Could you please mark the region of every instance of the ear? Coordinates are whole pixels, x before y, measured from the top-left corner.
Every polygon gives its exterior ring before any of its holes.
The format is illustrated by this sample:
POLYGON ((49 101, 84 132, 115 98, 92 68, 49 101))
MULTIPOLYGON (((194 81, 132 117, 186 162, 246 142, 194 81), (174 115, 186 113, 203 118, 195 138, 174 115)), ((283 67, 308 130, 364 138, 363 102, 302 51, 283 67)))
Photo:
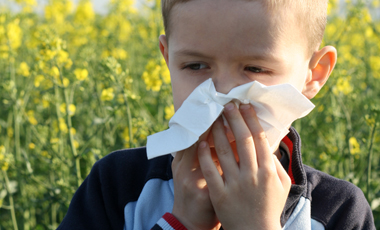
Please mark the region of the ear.
POLYGON ((328 79, 336 63, 337 57, 337 52, 335 48, 331 46, 326 46, 320 50, 315 52, 312 57, 309 63, 309 70, 308 74, 302 93, 309 99, 313 98, 321 89, 328 79))
POLYGON ((167 66, 169 66, 168 51, 168 46, 167 39, 165 35, 160 35, 159 38, 159 46, 161 53, 163 56, 166 62, 167 66))

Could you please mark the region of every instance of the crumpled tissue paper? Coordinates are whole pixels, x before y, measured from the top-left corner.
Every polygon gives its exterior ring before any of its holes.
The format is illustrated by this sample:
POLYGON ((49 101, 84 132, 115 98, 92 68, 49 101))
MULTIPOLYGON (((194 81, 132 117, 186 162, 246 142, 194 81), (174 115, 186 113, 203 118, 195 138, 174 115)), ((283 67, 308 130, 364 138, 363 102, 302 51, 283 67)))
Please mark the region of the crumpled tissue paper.
POLYGON ((169 129, 152 135, 148 136, 147 141, 147 157, 149 159, 168 154, 174 154, 191 146, 198 141, 200 136, 208 130, 214 122, 222 113, 224 109, 224 105, 231 101, 237 103, 252 104, 262 127, 265 132, 272 151, 276 148, 289 131, 288 128, 294 120, 306 116, 315 106, 291 84, 283 84, 270 86, 266 86, 256 81, 251 82, 234 88, 227 94, 217 92, 211 78, 198 86, 187 98, 173 116, 169 122, 169 129))

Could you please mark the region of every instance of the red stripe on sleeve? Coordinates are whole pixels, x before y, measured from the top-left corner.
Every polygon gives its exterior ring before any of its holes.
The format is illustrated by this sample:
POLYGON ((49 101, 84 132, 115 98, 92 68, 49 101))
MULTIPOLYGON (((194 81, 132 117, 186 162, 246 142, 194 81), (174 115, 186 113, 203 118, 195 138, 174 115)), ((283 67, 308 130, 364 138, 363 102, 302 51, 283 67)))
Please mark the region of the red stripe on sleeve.
POLYGON ((187 228, 180 223, 175 216, 174 216, 170 213, 165 213, 162 218, 168 223, 170 224, 173 229, 178 230, 187 230, 187 228))
POLYGON ((289 156, 290 154, 289 159, 290 157, 289 162, 288 174, 291 179, 292 184, 295 184, 295 181, 293 176, 292 167, 292 160, 293 148, 293 144, 291 140, 290 140, 288 136, 285 136, 282 141, 286 144, 289 150, 289 156))

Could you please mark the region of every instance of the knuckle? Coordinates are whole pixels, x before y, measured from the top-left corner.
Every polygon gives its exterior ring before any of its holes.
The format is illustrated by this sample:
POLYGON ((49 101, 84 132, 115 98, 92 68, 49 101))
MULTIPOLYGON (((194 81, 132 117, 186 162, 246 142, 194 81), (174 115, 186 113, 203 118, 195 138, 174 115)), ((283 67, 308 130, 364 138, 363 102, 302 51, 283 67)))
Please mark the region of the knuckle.
POLYGON ((263 169, 261 176, 264 180, 269 180, 275 176, 277 175, 277 171, 276 171, 275 167, 269 164, 265 164, 267 165, 263 165, 262 169, 263 169))
POLYGON ((261 132, 253 133, 253 138, 256 140, 260 140, 258 141, 262 140, 266 140, 267 138, 266 133, 263 131, 259 131, 261 132))
POLYGON ((225 155, 229 154, 230 151, 228 147, 226 146, 219 146, 217 149, 217 155, 221 156, 225 156, 225 155))
POLYGON ((243 136, 240 141, 242 144, 247 145, 252 145, 253 143, 253 138, 250 134, 249 136, 247 135, 245 136, 243 136))
POLYGON ((206 168, 202 170, 203 175, 205 178, 209 178, 213 176, 214 174, 213 170, 210 169, 210 168, 206 168))

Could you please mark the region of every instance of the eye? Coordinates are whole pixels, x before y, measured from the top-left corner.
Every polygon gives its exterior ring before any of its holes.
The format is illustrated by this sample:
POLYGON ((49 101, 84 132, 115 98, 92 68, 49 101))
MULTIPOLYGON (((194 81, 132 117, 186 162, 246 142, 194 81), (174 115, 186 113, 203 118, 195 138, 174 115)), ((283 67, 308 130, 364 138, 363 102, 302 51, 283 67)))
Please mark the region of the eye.
POLYGON ((267 71, 259 67, 246 67, 245 70, 255 73, 262 73, 267 71))
POLYGON ((183 69, 198 70, 204 69, 208 67, 206 64, 198 63, 192 63, 187 65, 186 64, 183 68, 183 69))

